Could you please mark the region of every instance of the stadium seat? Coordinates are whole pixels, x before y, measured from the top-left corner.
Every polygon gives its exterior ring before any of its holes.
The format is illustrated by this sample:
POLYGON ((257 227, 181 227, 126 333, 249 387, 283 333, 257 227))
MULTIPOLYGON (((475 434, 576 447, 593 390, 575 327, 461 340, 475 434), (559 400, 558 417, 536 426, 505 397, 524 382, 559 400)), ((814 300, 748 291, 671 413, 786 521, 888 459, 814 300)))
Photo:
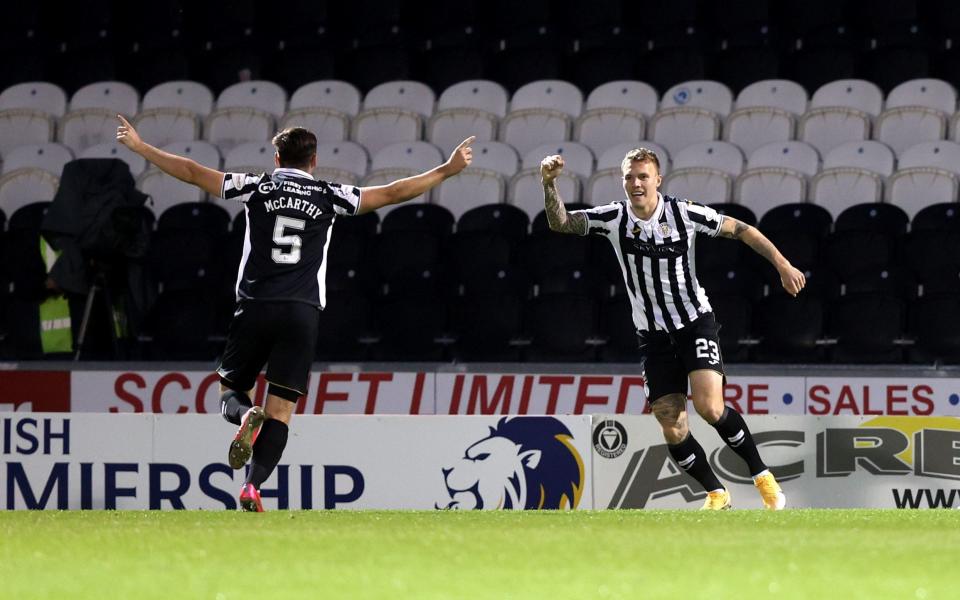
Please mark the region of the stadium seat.
POLYGON ((211 203, 200 202, 196 203, 181 203, 166 210, 160 215, 157 221, 157 232, 198 231, 215 238, 219 238, 226 235, 230 227, 230 217, 224 209, 211 203))
POLYGON ((453 356, 459 361, 504 361, 515 362, 519 360, 519 347, 510 343, 521 336, 523 305, 521 298, 515 294, 487 292, 482 294, 460 296, 452 301, 450 330, 457 340, 453 356))
POLYGON ((519 154, 524 155, 531 150, 545 143, 553 143, 562 142, 570 139, 572 124, 571 116, 558 110, 533 108, 518 110, 513 110, 501 121, 499 133, 499 140, 513 146, 519 154))
MULTIPOLYGON (((853 231, 873 231, 895 237, 903 235, 906 231, 909 220, 905 212, 900 208, 894 205, 885 203, 868 203, 855 205, 843 210, 836 218, 834 228, 836 232, 853 231)), ((916 228, 916 219, 913 226, 916 228)))
POLYGON ((662 187, 664 193, 704 203, 724 203, 730 200, 732 189, 732 181, 742 172, 744 160, 740 149, 728 142, 701 142, 686 147, 674 155, 673 170, 664 177, 662 187))
POLYGON ((907 149, 899 158, 897 171, 887 181, 887 198, 889 202, 903 208, 911 218, 921 209, 931 204, 956 202, 958 195, 958 176, 960 176, 960 145, 946 140, 941 142, 925 142, 907 149))
POLYGON ((114 140, 92 146, 85 149, 79 154, 78 158, 115 158, 124 161, 130 169, 131 174, 136 177, 142 173, 146 168, 147 164, 145 159, 114 140))
POLYGON ((645 122, 642 115, 638 112, 621 108, 599 108, 586 111, 577 121, 574 125, 574 139, 590 147, 596 154, 622 142, 631 142, 642 139, 645 133, 645 122))
POLYGON ((820 362, 823 357, 823 352, 817 341, 822 337, 824 326, 823 302, 818 297, 808 294, 801 294, 796 299, 784 294, 770 295, 761 301, 755 308, 753 316, 754 330, 761 342, 754 351, 754 359, 760 362, 797 363, 820 362))
POLYGON ((507 115, 508 95, 506 89, 496 82, 487 80, 467 80, 451 85, 441 93, 436 106, 437 113, 453 109, 472 109, 492 114, 499 119, 507 115))
POLYGON ((853 168, 871 171, 886 178, 894 172, 895 154, 886 144, 876 141, 863 141, 861 142, 849 142, 836 147, 825 154, 823 160, 822 171, 835 168, 853 168))
POLYGON ((873 117, 879 116, 883 108, 883 94, 879 87, 868 81, 853 79, 846 79, 831 82, 820 87, 813 94, 810 105, 811 109, 826 107, 842 107, 851 108, 865 113, 873 117))
POLYGON ((222 329, 218 330, 218 313, 216 304, 206 297, 191 290, 174 289, 162 292, 146 316, 143 325, 143 333, 151 338, 146 351, 149 357, 154 360, 210 360, 215 357, 222 347, 222 337, 226 332, 222 329))
POLYGON ((770 143, 788 141, 794 137, 795 117, 779 107, 755 107, 739 108, 728 117, 724 125, 723 139, 737 145, 748 155, 758 148, 770 143))
POLYGON ((526 359, 531 362, 593 362, 597 349, 590 341, 597 338, 597 301, 587 296, 572 294, 551 294, 536 297, 527 304, 525 314, 526 331, 532 341, 526 349, 526 359), (563 323, 564 327, 558 327, 557 323, 563 323))
POLYGON ((571 236, 559 234, 549 231, 541 231, 536 227, 532 225, 532 233, 523 243, 519 253, 520 262, 532 280, 542 279, 548 273, 558 268, 569 268, 589 265, 590 247, 588 238, 579 236, 571 236))
POLYGON ((513 244, 517 244, 526 238, 530 223, 529 218, 525 212, 514 206, 505 204, 479 206, 466 211, 459 217, 456 226, 458 232, 495 232, 503 235, 513 244))
POLYGON ((156 85, 143 95, 141 110, 145 112, 155 109, 179 109, 192 112, 196 116, 204 118, 212 112, 215 98, 209 88, 199 82, 182 80, 184 81, 169 81, 156 85))
POLYGON ((11 222, 16 211, 22 207, 33 203, 52 200, 59 186, 59 177, 39 168, 23 168, 9 172, 0 177, 0 208, 5 214, 10 215, 11 222))
POLYGON ((286 112, 287 96, 286 91, 276 83, 262 80, 255 80, 236 83, 229 86, 218 95, 216 105, 217 113, 226 109, 236 109, 241 108, 254 109, 268 113, 278 120, 286 112))
POLYGON ((15 109, 28 109, 41 112, 51 117, 61 117, 66 114, 67 106, 67 96, 63 89, 53 83, 43 82, 26 82, 16 84, 5 89, 0 94, 0 111, 15 109))
POLYGON ((479 270, 509 265, 513 261, 511 240, 506 236, 492 231, 459 231, 446 238, 444 245, 444 260, 448 272, 455 277, 459 275, 479 270))
POLYGON ((832 304, 828 316, 828 335, 836 340, 836 345, 831 348, 832 363, 872 363, 877 364, 902 362, 903 358, 902 346, 897 345, 895 341, 903 338, 905 327, 905 306, 901 299, 883 294, 856 294, 842 297, 832 304))
MULTIPOLYGON (((507 196, 508 203, 524 210, 531 219, 543 210, 544 202, 543 189, 539 169, 527 169, 516 174, 510 181, 507 196)), ((565 170, 555 179, 561 200, 568 205, 580 201, 581 183, 580 176, 573 172, 565 170)))
POLYGON ((118 123, 116 112, 102 108, 92 108, 72 111, 61 119, 58 129, 58 141, 67 146, 77 155, 87 148, 99 144, 116 140, 116 130, 118 123))
POLYGON ((455 221, 450 211, 444 207, 435 205, 406 204, 400 206, 386 215, 382 215, 381 234, 396 232, 417 232, 428 233, 440 239, 451 234, 455 221))
POLYGON ((400 142, 412 142, 422 139, 423 127, 422 118, 418 113, 402 108, 373 108, 362 111, 352 122, 351 139, 361 144, 372 154, 393 143, 400 142))
POLYGON ((363 105, 365 110, 390 108, 395 109, 401 109, 415 113, 425 120, 433 114, 436 99, 433 91, 426 85, 420 82, 404 80, 397 80, 383 83, 370 90, 365 96, 363 105))
POLYGON ((886 99, 886 109, 879 117, 875 125, 875 138, 889 145, 898 155, 908 148, 922 142, 943 140, 946 136, 949 116, 956 111, 956 94, 951 85, 944 81, 933 79, 917 79, 902 83, 892 90, 886 99))
POLYGON ((6 234, 4 236, 4 251, 6 260, 0 266, 0 277, 7 287, 3 293, 18 298, 31 301, 40 300, 47 292, 45 286, 47 269, 40 252, 40 226, 51 202, 35 202, 23 204, 11 211, 2 203, 3 189, 0 185, 0 208, 9 215, 6 234))
POLYGON ((919 282, 925 286, 932 283, 936 286, 945 274, 955 273, 960 267, 960 232, 954 231, 912 231, 905 237, 902 245, 903 249, 904 263, 916 277, 919 282))
POLYGON ((928 206, 920 210, 915 214, 911 223, 911 231, 960 231, 960 205, 953 203, 942 203, 928 206))
POLYGON ((583 199, 589 204, 595 206, 600 206, 625 198, 625 194, 623 186, 623 176, 620 167, 598 171, 587 181, 583 195, 583 199))
POLYGON ((626 293, 620 293, 602 301, 599 313, 598 334, 605 342, 600 348, 600 361, 610 363, 638 363, 644 358, 639 346, 639 340, 636 332, 632 326, 632 310, 629 297, 626 293))
POLYGON ((454 217, 459 220, 462 215, 470 210, 486 205, 503 203, 505 198, 506 184, 504 177, 496 172, 471 166, 455 176, 446 180, 437 187, 433 193, 434 202, 450 210, 454 217))
POLYGON ((916 342, 916 356, 913 361, 931 362, 935 360, 948 364, 956 364, 960 359, 960 321, 955 316, 960 313, 960 294, 954 295, 942 295, 920 298, 911 305, 909 317, 909 332, 916 342))
MULTIPOLYGON (((159 216, 168 208, 174 205, 187 202, 202 202, 207 195, 199 187, 183 182, 152 167, 139 176, 137 180, 137 189, 146 194, 150 197, 146 205, 155 216, 159 216)), ((225 205, 228 201, 221 200, 217 202, 225 205)), ((237 213, 241 207, 235 207, 237 213)), ((235 201, 230 204, 240 204, 235 201)))
POLYGON ((141 138, 156 146, 163 146, 174 142, 195 140, 199 138, 200 130, 200 124, 195 113, 183 109, 169 108, 157 108, 143 111, 130 121, 140 134, 141 138))
POLYGON ((736 109, 767 107, 779 109, 798 117, 806 112, 808 104, 808 95, 805 89, 799 84, 793 81, 781 79, 770 79, 758 81, 745 87, 737 96, 735 104, 736 109))
POLYGON ((368 170, 368 155, 366 150, 360 145, 354 142, 345 141, 343 142, 334 142, 318 143, 317 152, 317 170, 332 177, 317 177, 329 181, 341 181, 340 177, 332 175, 349 174, 357 178, 365 176, 368 170))
POLYGON ((511 112, 522 110, 535 109, 558 111, 573 119, 579 117, 583 109, 583 94, 577 87, 567 81, 544 79, 546 80, 533 81, 517 89, 511 98, 510 108, 511 112))
POLYGON ((824 169, 812 180, 810 197, 811 201, 827 208, 836 217, 845 209, 855 205, 881 201, 883 197, 883 184, 885 177, 893 172, 894 157, 892 151, 880 142, 863 141, 841 144, 826 154, 824 161, 824 169))
POLYGON ((86 85, 75 92, 71 97, 69 107, 70 112, 95 109, 101 109, 113 116, 120 113, 129 119, 137 114, 139 106, 139 95, 134 87, 126 83, 115 81, 104 81, 86 85))
POLYGON ((663 108, 649 121, 647 136, 656 143, 662 145, 672 156, 687 146, 699 142, 714 141, 719 139, 721 128, 721 121, 717 113, 701 108, 691 106, 687 107, 663 108))
POLYGON ((380 300, 377 311, 380 331, 382 335, 379 343, 374 350, 376 359, 387 361, 441 361, 445 358, 444 346, 438 341, 448 336, 448 308, 446 302, 428 295, 420 297, 399 297, 387 296, 380 300))
POLYGON ((502 142, 490 141, 479 141, 473 144, 473 161, 470 167, 493 171, 506 178, 512 177, 519 171, 520 159, 513 147, 502 142))
POLYGON ((784 203, 805 202, 807 194, 807 178, 817 174, 820 161, 817 151, 806 143, 793 141, 768 144, 754 151, 749 158, 746 171, 737 179, 734 196, 739 203, 749 208, 756 214, 761 215, 774 206, 784 203))
POLYGON ((386 146, 373 154, 371 165, 371 173, 384 169, 403 168, 410 169, 420 172, 429 170, 442 163, 444 159, 438 149, 428 142, 418 141, 414 142, 401 142, 386 146))
POLYGON ((336 80, 324 80, 308 83, 296 89, 290 97, 288 110, 293 111, 302 109, 323 108, 337 111, 345 114, 352 118, 360 112, 361 98, 359 90, 349 82, 336 80))
POLYGON ((325 142, 338 142, 346 140, 349 136, 350 130, 349 118, 346 114, 336 110, 325 108, 301 108, 291 110, 283 116, 278 125, 278 130, 283 130, 290 127, 302 127, 307 129, 317 136, 318 143, 325 142))
POLYGON ((53 118, 42 112, 29 109, 6 109, 0 111, 0 154, 5 155, 13 149, 20 146, 49 143, 53 141, 56 128, 53 118))
POLYGON ((699 143, 688 146, 673 156, 673 173, 682 169, 701 168, 708 168, 723 172, 733 177, 740 175, 744 166, 744 157, 740 149, 736 146, 727 142, 717 141, 699 143))
POLYGON ((245 142, 234 147, 225 154, 224 161, 224 171, 231 172, 245 172, 252 167, 256 167, 252 172, 272 172, 276 167, 274 159, 276 150, 270 142, 245 142))
POLYGON ((254 108, 224 108, 213 111, 204 124, 204 140, 208 141, 215 145, 225 154, 234 147, 245 142, 260 142, 269 141, 275 133, 274 118, 270 113, 254 108))
POLYGON ((730 114, 733 104, 733 94, 727 86, 720 82, 707 80, 693 80, 680 83, 666 90, 661 100, 661 110, 676 108, 699 108, 715 113, 721 118, 725 118, 730 114))
POLYGON ((862 270, 851 276, 843 282, 843 295, 870 294, 882 294, 906 300, 912 300, 916 298, 918 290, 918 284, 916 278, 905 268, 894 265, 886 265, 878 269, 870 269, 862 270))
POLYGON ((15 147, 3 155, 2 175, 20 168, 40 168, 58 177, 61 173, 64 165, 74 159, 73 153, 67 147, 57 143, 43 143, 15 147))
POLYGON ((838 146, 846 142, 867 140, 870 134, 871 116, 866 113, 853 108, 843 107, 821 107, 811 109, 802 116, 798 124, 797 136, 799 140, 803 141, 813 146, 823 155, 838 146))
POLYGON ((354 291, 340 291, 328 289, 326 307, 320 313, 320 323, 315 356, 318 361, 359 361, 368 360, 371 346, 366 340, 375 336, 375 321, 372 303, 365 294, 354 291))
POLYGON ((808 203, 782 204, 771 209, 762 215, 758 227, 763 231, 777 232, 784 231, 790 231, 807 233, 821 239, 829 233, 833 221, 829 212, 822 207, 808 203))
POLYGON ((894 264, 893 260, 895 256, 895 242, 891 237, 883 233, 871 231, 845 231, 836 233, 824 244, 824 261, 837 276, 844 282, 853 278, 863 272, 878 272, 887 267, 894 264))
POLYGON ((472 135, 479 141, 491 141, 496 138, 497 126, 497 117, 492 113, 471 108, 454 108, 441 110, 431 117, 427 124, 427 139, 442 149, 445 154, 450 154, 464 140, 472 135))
POLYGON ((584 110, 588 112, 593 110, 604 109, 625 109, 638 113, 645 119, 653 116, 656 112, 658 104, 658 96, 656 91, 648 84, 641 81, 621 80, 619 81, 610 81, 598 86, 591 91, 587 98, 584 110))
POLYGON ((737 203, 717 203, 709 205, 720 214, 732 217, 750 225, 757 225, 757 218, 753 211, 747 207, 737 203))
POLYGON ((721 326, 718 333, 724 364, 743 362, 747 362, 750 346, 745 343, 750 337, 752 307, 751 303, 740 296, 710 294, 710 304, 717 320, 721 326))
POLYGON ((568 170, 584 179, 588 178, 594 171, 594 156, 589 147, 577 142, 563 142, 551 144, 545 144, 533 149, 525 154, 521 165, 524 170, 536 169, 539 174, 540 163, 546 156, 559 155, 564 158, 564 171, 568 170))

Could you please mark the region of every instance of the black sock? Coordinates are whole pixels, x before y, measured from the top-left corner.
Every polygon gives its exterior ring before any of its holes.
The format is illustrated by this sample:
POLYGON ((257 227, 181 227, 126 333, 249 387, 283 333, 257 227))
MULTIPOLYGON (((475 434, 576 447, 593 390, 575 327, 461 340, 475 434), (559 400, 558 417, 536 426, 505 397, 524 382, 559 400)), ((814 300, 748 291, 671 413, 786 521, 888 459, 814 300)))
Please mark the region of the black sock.
POLYGON ((692 433, 688 433, 687 437, 678 444, 672 445, 668 444, 668 450, 676 462, 691 476, 703 486, 704 490, 708 492, 725 488, 716 476, 708 463, 705 451, 692 435, 692 433))
POLYGON ((251 483, 258 489, 274 470, 280 459, 287 442, 288 434, 288 426, 281 421, 273 419, 267 419, 262 426, 253 447, 251 465, 246 482, 251 483))
POLYGON ((754 440, 745 422, 739 413, 729 407, 725 407, 724 411, 718 421, 712 425, 721 436, 724 442, 746 462, 751 475, 755 476, 767 469, 760 456, 754 440))
POLYGON ((243 416, 253 405, 245 393, 240 392, 233 390, 229 390, 221 395, 220 401, 221 405, 221 414, 227 421, 235 425, 240 426, 243 416))

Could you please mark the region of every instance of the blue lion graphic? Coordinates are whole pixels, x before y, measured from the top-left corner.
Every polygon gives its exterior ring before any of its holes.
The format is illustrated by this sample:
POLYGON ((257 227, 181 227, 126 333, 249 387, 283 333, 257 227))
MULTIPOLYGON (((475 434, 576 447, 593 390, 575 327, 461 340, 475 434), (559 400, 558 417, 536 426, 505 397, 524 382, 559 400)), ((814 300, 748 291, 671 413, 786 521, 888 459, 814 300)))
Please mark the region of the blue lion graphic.
POLYGON ((572 509, 579 505, 583 489, 584 467, 582 458, 572 443, 573 438, 568 428, 558 419, 551 417, 503 417, 490 431, 488 436, 470 445, 456 465, 442 470, 448 498, 436 504, 436 508, 457 509, 572 509))

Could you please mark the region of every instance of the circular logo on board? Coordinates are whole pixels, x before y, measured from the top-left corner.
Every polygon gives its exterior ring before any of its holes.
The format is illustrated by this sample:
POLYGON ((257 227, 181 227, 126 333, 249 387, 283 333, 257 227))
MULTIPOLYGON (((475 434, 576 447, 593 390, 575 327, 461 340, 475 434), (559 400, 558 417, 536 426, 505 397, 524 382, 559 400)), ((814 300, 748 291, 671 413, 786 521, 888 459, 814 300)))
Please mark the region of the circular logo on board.
POLYGON ((605 458, 611 459, 616 458, 623 454, 627 446, 627 433, 625 429, 619 422, 612 420, 604 420, 599 423, 594 430, 592 437, 594 448, 599 455, 605 458))

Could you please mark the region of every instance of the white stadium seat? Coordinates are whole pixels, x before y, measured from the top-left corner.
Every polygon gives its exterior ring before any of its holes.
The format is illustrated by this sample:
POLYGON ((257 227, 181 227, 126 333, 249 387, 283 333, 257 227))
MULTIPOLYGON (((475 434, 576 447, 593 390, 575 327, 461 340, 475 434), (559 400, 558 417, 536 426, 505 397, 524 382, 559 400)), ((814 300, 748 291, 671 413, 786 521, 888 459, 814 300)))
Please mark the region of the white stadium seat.
POLYGON ((491 113, 500 119, 507 114, 508 94, 503 86, 493 81, 483 80, 467 80, 452 85, 443 91, 438 99, 436 108, 437 112, 453 109, 472 109, 491 113))
POLYGON ((590 177, 586 185, 584 196, 585 201, 589 204, 596 206, 603 205, 624 198, 625 194, 623 187, 623 177, 620 167, 597 171, 594 175, 590 177))
POLYGON ((260 170, 271 173, 276 167, 274 158, 276 150, 270 142, 247 142, 236 146, 226 153, 224 160, 224 171, 237 172, 236 166, 256 166, 260 170))
POLYGON ((0 110, 0 155, 4 155, 19 146, 41 144, 53 141, 56 129, 54 118, 44 112, 36 110, 14 108, 10 109, 0 110))
POLYGON ((422 117, 418 113, 402 108, 376 108, 363 110, 353 121, 352 126, 351 139, 363 145, 371 154, 375 154, 380 149, 396 142, 410 142, 422 139, 422 117))
POLYGON ((404 142, 392 144, 381 149, 372 156, 371 167, 372 172, 384 169, 402 168, 422 172, 434 168, 443 162, 443 158, 439 150, 432 144, 422 141, 404 142))
POLYGON ((261 142, 270 140, 274 134, 274 119, 270 113, 256 108, 218 108, 207 118, 204 128, 204 139, 216 145, 224 153, 243 142, 261 142))
POLYGON ((896 86, 887 96, 886 109, 913 106, 922 106, 936 110, 951 116, 957 109, 957 93, 951 84, 943 80, 926 78, 906 81, 896 86))
POLYGON ((287 95, 285 90, 277 84, 269 81, 258 80, 235 83, 223 90, 218 96, 216 106, 217 110, 239 108, 253 108, 267 113, 278 119, 286 112, 287 95))
POLYGON ((876 173, 884 177, 890 176, 894 172, 895 157, 893 151, 883 143, 876 141, 864 141, 860 142, 849 142, 835 148, 825 155, 823 161, 823 170, 841 167, 850 167, 868 170, 876 173))
POLYGON ((442 149, 445 154, 449 154, 465 139, 470 136, 475 136, 478 141, 490 141, 496 139, 497 123, 497 117, 494 113, 472 108, 453 108, 439 111, 431 117, 427 125, 427 139, 432 143, 442 149))
POLYGON ((665 147, 648 140, 642 140, 634 142, 624 142, 611 147, 598 155, 597 166, 598 171, 610 169, 616 169, 619 177, 621 169, 622 162, 629 151, 640 148, 645 148, 655 153, 660 164, 660 169, 661 173, 665 173, 671 170, 671 158, 665 147))
POLYGON ((115 115, 119 113, 129 119, 137 113, 139 108, 139 95, 134 87, 126 83, 115 81, 105 81, 86 85, 75 92, 71 98, 69 110, 74 111, 88 109, 105 109, 115 115))
POLYGON ((802 115, 806 110, 809 101, 807 91, 799 84, 790 80, 774 79, 756 81, 747 86, 736 96, 736 109, 768 107, 782 110, 796 116, 802 115))
POLYGON ((660 106, 661 110, 675 108, 698 108, 710 111, 724 118, 731 113, 733 102, 733 95, 730 89, 724 84, 716 81, 706 80, 692 80, 679 83, 667 90, 663 95, 660 106))
POLYGON ((306 84, 298 88, 291 96, 289 102, 289 110, 293 110, 313 108, 323 108, 341 112, 353 118, 360 112, 361 97, 360 93, 355 86, 345 81, 333 80, 322 80, 306 84))
POLYGON ((794 141, 769 143, 749 154, 747 169, 764 168, 784 168, 800 172, 811 177, 819 172, 821 160, 817 150, 812 146, 804 142, 794 141))
POLYGON ((219 150, 216 146, 205 141, 197 140, 198 141, 175 142, 162 147, 162 150, 175 154, 187 157, 201 164, 210 168, 220 170, 222 160, 222 156, 219 150))
POLYGON ((956 142, 960 142, 960 112, 956 113, 951 120, 950 131, 951 129, 950 140, 956 142))
POLYGON ((102 108, 89 108, 69 112, 61 119, 59 129, 59 141, 78 154, 87 148, 102 143, 116 140, 116 129, 119 123, 114 110, 102 108))
POLYGON ((795 118, 793 114, 777 107, 748 107, 737 109, 727 117, 724 127, 723 139, 739 146, 747 156, 757 149, 769 143, 787 141, 793 139, 795 132, 795 118))
POLYGON ((883 109, 883 94, 878 86, 868 81, 856 79, 844 79, 831 82, 818 88, 811 99, 810 105, 811 109, 827 107, 833 108, 842 107, 859 110, 873 117, 879 116, 883 109))
POLYGON ((664 176, 661 188, 663 193, 679 198, 706 204, 724 203, 729 202, 732 194, 733 179, 729 174, 715 169, 692 167, 681 169, 676 169, 664 176))
POLYGON ((192 141, 199 138, 200 126, 196 113, 180 108, 155 108, 141 111, 131 122, 137 130, 141 138, 156 146, 160 146, 179 141, 192 141))
POLYGON ((12 215, 15 211, 23 206, 36 202, 45 201, 51 201, 56 193, 59 183, 58 177, 42 169, 32 168, 24 168, 12 171, 0 177, 0 210, 7 215, 12 215))
POLYGON ((720 119, 717 113, 705 109, 692 107, 662 109, 650 121, 647 134, 652 140, 665 147, 672 156, 685 147, 698 142, 713 141, 719 139, 720 129, 720 119))
POLYGON ((351 173, 360 179, 367 174, 369 158, 366 150, 360 145, 354 142, 346 141, 331 143, 319 143, 317 149, 317 169, 332 169, 351 173))
POLYGON ((481 142, 473 144, 473 160, 471 167, 495 172, 508 179, 515 175, 519 170, 520 159, 515 149, 510 145, 495 141, 481 142))
POLYGON ((640 113, 645 119, 655 115, 658 105, 658 96, 656 90, 648 84, 640 81, 618 80, 599 85, 587 97, 585 111, 610 108, 620 108, 640 113))
POLYGON ((48 143, 34 144, 16 147, 3 155, 2 173, 5 174, 16 169, 27 168, 39 168, 57 176, 61 174, 64 165, 74 159, 74 155, 67 147, 57 143, 49 142, 48 143))
MULTIPOLYGON (((379 186, 386 185, 396 180, 417 175, 419 171, 407 168, 394 168, 392 169, 383 169, 376 171, 372 171, 360 181, 360 186, 379 186)), ((419 203, 430 203, 432 197, 436 190, 433 189, 408 202, 419 203)), ((402 204, 395 204, 382 207, 376 211, 382 219, 387 214, 402 204)))
POLYGON ((155 168, 150 168, 140 175, 137 180, 137 188, 150 197, 147 205, 156 217, 163 213, 166 209, 177 204, 188 202, 196 202, 203 201, 207 195, 199 187, 183 182, 155 168))
POLYGON ((310 173, 315 179, 329 182, 353 185, 359 185, 360 177, 353 173, 334 168, 318 167, 310 173))
MULTIPOLYGON (((512 204, 525 211, 532 221, 544 208, 543 186, 541 182, 539 168, 523 170, 513 177, 510 183, 508 193, 508 203, 512 204)), ((564 203, 580 202, 581 181, 579 176, 564 169, 556 180, 560 197, 564 203)))
POLYGON ((424 119, 428 118, 434 113, 435 95, 431 88, 423 83, 415 81, 398 80, 383 83, 374 87, 365 95, 363 107, 365 111, 383 108, 403 109, 417 114, 424 119))
POLYGON ((797 134, 798 139, 808 143, 815 147, 822 155, 834 148, 846 142, 868 140, 870 135, 871 118, 869 114, 858 109, 843 107, 822 107, 811 109, 800 119, 797 134))
POLYGON ((180 80, 164 82, 153 87, 143 97, 141 110, 146 111, 153 109, 180 109, 190 111, 201 118, 208 116, 213 109, 214 99, 212 91, 205 85, 194 81, 180 80))
POLYGON ((3 90, 0 94, 0 111, 11 109, 28 109, 42 112, 49 116, 62 117, 67 111, 67 96, 63 89, 54 84, 46 82, 28 82, 13 85, 3 90))
POLYGON ((631 109, 619 108, 594 108, 586 111, 577 121, 575 125, 574 138, 592 149, 595 153, 599 153, 619 143, 642 139, 645 134, 645 123, 643 115, 639 112, 631 109))
POLYGON ((314 133, 317 137, 318 143, 342 141, 348 138, 350 130, 350 124, 348 115, 340 111, 326 108, 301 108, 290 110, 281 120, 278 126, 278 130, 283 130, 290 127, 303 127, 314 133))
POLYGON ((898 163, 900 169, 919 167, 931 167, 944 169, 960 175, 960 144, 948 141, 926 142, 909 148, 900 155, 898 163))
POLYGON ((903 208, 911 219, 920 209, 931 204, 957 201, 960 172, 960 144, 948 141, 925 142, 912 147, 903 152, 899 158, 898 170, 887 181, 887 200, 903 208))
POLYGON ((899 154, 908 148, 922 142, 943 140, 947 133, 947 116, 939 111, 922 106, 892 108, 884 111, 878 118, 875 124, 874 138, 883 142, 899 154))
POLYGON ((522 155, 545 143, 555 143, 569 140, 572 124, 571 117, 566 113, 558 110, 530 108, 513 111, 504 118, 501 122, 499 135, 500 141, 510 144, 522 155))
POLYGON ((727 142, 717 141, 715 142, 702 142, 688 146, 675 155, 673 161, 673 167, 674 171, 687 168, 710 168, 724 172, 733 177, 737 177, 743 170, 745 161, 743 154, 739 148, 727 142))
POLYGON ((883 176, 873 171, 855 167, 835 167, 825 169, 812 179, 811 186, 810 201, 827 209, 834 219, 847 208, 859 204, 880 202, 883 197, 883 176))
POLYGON ((504 201, 506 184, 504 178, 499 173, 484 169, 478 169, 472 165, 459 174, 446 180, 438 186, 434 192, 434 202, 450 210, 456 220, 466 211, 482 205, 502 203, 504 201))
POLYGON ((583 96, 579 88, 568 82, 560 80, 538 80, 523 85, 512 95, 510 108, 511 112, 528 109, 548 109, 558 111, 567 115, 573 119, 579 117, 583 109, 583 96))
POLYGON ((563 142, 552 144, 545 144, 533 149, 524 155, 521 167, 525 169, 538 169, 543 158, 552 155, 561 155, 564 160, 564 169, 576 174, 585 179, 590 177, 594 171, 594 156, 590 149, 585 145, 575 142, 563 142))
POLYGON ((78 158, 110 158, 124 161, 128 166, 133 177, 137 177, 145 170, 147 165, 145 159, 114 140, 115 141, 105 142, 85 149, 79 154, 78 158))

